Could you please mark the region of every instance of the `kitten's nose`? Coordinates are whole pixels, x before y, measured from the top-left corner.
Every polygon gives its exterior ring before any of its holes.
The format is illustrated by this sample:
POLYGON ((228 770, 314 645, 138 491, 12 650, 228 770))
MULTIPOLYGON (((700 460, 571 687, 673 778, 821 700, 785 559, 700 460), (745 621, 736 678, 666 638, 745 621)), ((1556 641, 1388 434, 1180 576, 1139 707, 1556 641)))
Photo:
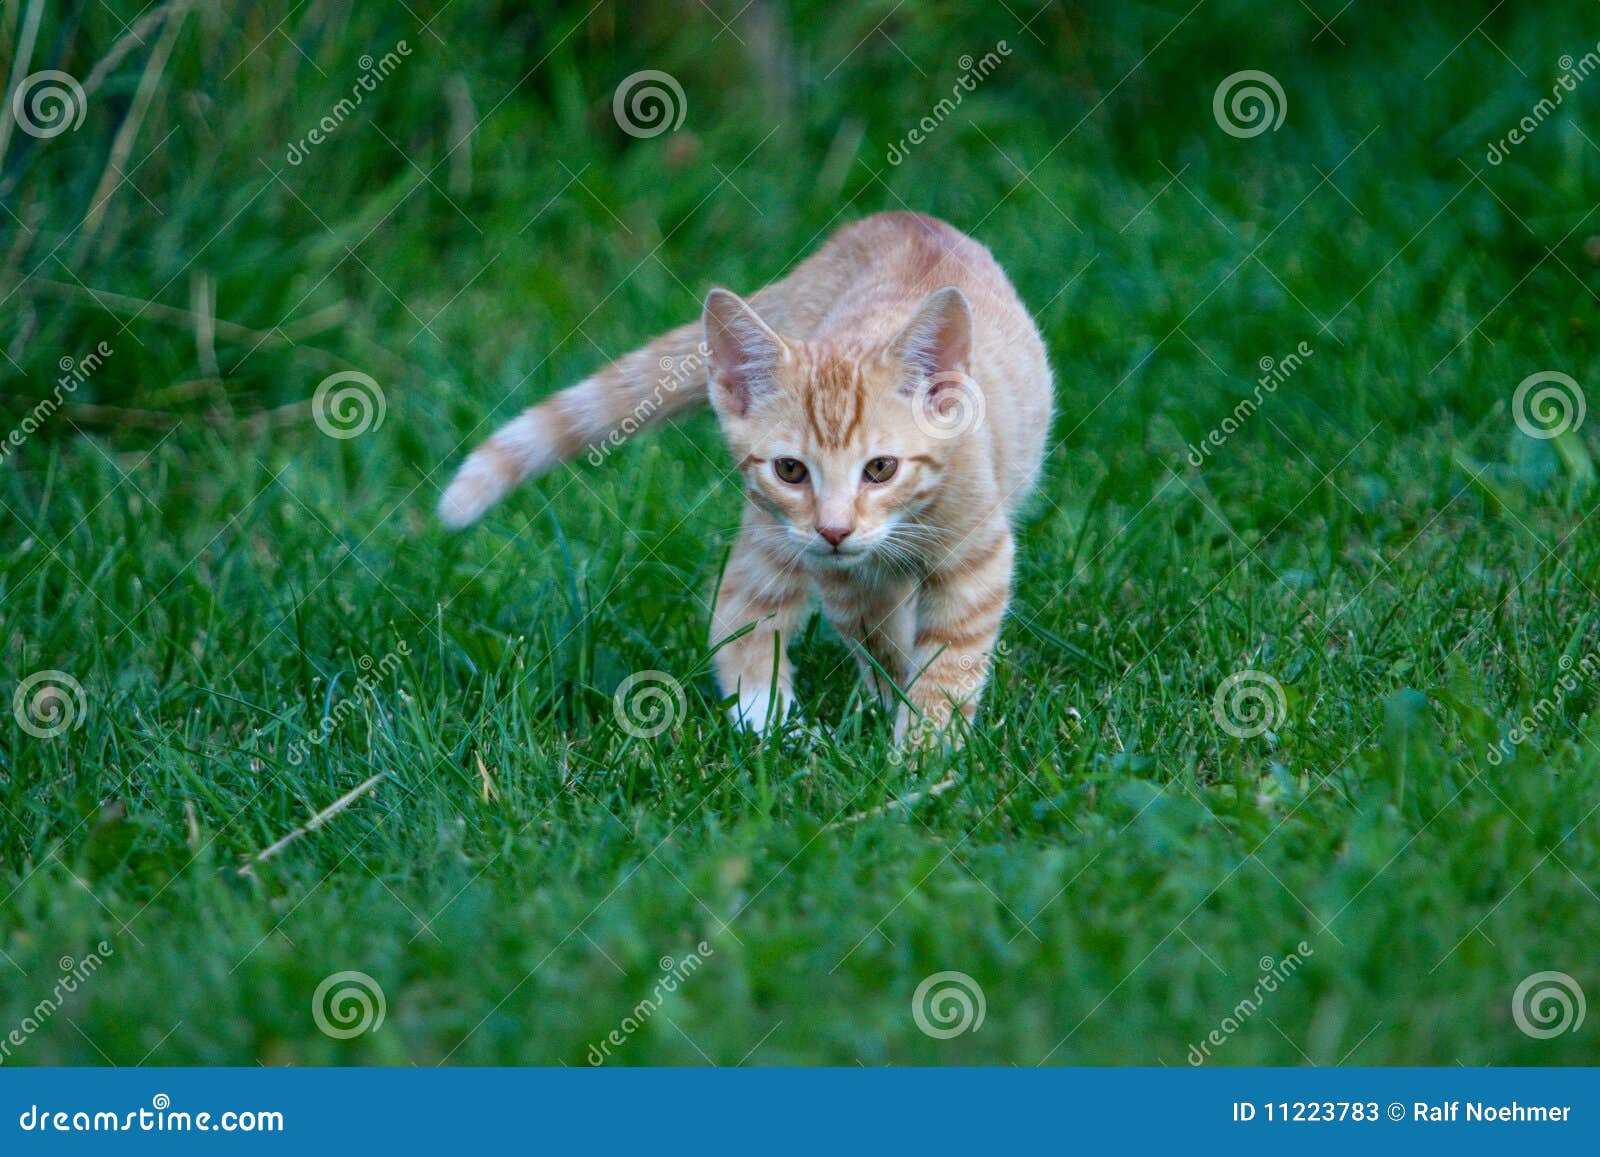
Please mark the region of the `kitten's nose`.
POLYGON ((831 545, 836 547, 853 532, 851 527, 828 527, 818 526, 818 533, 831 545))

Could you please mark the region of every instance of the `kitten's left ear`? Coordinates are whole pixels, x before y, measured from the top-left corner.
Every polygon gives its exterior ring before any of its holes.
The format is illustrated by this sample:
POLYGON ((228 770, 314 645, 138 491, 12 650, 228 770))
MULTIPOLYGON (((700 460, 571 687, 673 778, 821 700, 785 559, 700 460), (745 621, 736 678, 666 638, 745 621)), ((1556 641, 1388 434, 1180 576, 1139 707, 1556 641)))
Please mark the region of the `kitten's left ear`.
POLYGON ((773 389, 775 369, 789 357, 781 338, 738 296, 723 288, 714 288, 706 299, 703 315, 706 345, 710 353, 711 401, 718 412, 742 418, 761 396, 773 389))
POLYGON ((916 313, 890 346, 891 355, 904 365, 907 373, 902 380, 904 388, 916 392, 924 382, 942 375, 966 374, 971 350, 972 318, 969 304, 962 291, 952 285, 935 291, 926 298, 916 313))

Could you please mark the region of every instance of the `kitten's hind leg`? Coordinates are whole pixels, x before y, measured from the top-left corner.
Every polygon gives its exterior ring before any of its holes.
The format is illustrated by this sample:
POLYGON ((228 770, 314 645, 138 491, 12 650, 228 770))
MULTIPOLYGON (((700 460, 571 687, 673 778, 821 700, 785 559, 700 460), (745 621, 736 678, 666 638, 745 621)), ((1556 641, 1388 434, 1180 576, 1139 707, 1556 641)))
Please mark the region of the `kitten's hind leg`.
POLYGON ((718 647, 714 660, 720 693, 739 697, 729 710, 734 721, 742 727, 762 732, 780 722, 794 707, 793 668, 785 649, 804 622, 810 599, 809 585, 796 560, 774 549, 781 531, 748 513, 726 566, 714 609, 711 642, 718 647))

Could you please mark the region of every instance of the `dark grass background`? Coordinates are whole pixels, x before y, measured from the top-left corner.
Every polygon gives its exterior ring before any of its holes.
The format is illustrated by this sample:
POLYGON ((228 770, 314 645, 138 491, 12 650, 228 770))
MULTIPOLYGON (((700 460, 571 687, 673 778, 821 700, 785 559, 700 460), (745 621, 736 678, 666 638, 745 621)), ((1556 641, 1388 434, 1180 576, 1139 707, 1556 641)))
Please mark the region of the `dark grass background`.
MULTIPOLYGON (((86 88, 83 125, 47 140, 13 130, 0 163, 0 415, 9 431, 102 341, 114 352, 0 467, 0 615, 6 698, 32 672, 64 670, 85 690, 79 725, 52 740, 0 726, 0 1035, 33 1019, 5 1063, 580 1063, 655 987, 662 959, 711 945, 705 966, 617 1049, 617 1063, 1183 1063, 1208 1032, 1236 1019, 1213 1063, 1576 1063, 1598 1058, 1594 1022, 1545 1040, 1518 1031, 1511 996, 1524 976, 1553 969, 1600 993, 1600 755, 1583 661, 1598 646, 1590 427, 1547 441, 1520 433, 1510 406, 1519 381, 1552 369, 1589 384, 1596 340, 1600 79, 1588 78, 1499 165, 1486 154, 1600 38, 1595 5, 943 2, 447 3, 154 5, 45 3, 26 71, 62 69, 86 88), (430 512, 452 465, 500 419, 695 313, 709 285, 753 291, 850 218, 906 206, 946 218, 990 245, 1039 319, 1060 384, 1048 479, 1027 520, 1008 650, 967 751, 900 765, 841 648, 818 627, 801 643, 802 688, 826 735, 758 744, 723 725, 707 670, 707 608, 739 503, 707 415, 526 488, 465 536, 441 533, 430 512), (985 992, 983 1027, 945 1041, 917 1030, 911 996, 927 975, 960 970, 985 992), (342 1042, 317 1030, 312 995, 325 976, 365 972, 385 993, 383 1027, 342 1042), (320 380, 349 369, 380 383, 384 423, 349 441, 322 435, 309 402, 320 380), (688 689, 683 717, 652 741, 617 726, 611 692, 637 670, 666 670, 688 689), (639 69, 668 71, 686 94, 682 127, 645 140, 621 131, 612 93, 639 69), (1266 70, 1286 93, 1282 127, 1244 140, 1221 131, 1211 106, 1224 77, 1266 70), (1218 685, 1247 668, 1281 683, 1288 711, 1267 734, 1235 739, 1211 712, 1218 685), (287 152, 400 40, 410 54, 336 131, 292 165, 287 152), (1188 453, 1301 342, 1313 353, 1200 467, 1188 453), (1010 55, 897 166, 887 153, 1000 40, 1010 55), (238 867, 376 774, 379 786, 244 878, 238 867), (42 1018, 62 963, 106 941, 105 967, 42 1018), (1306 942, 1304 967, 1243 1017, 1262 967, 1306 942), (1489 748, 1560 690, 1528 740, 1494 763, 1489 748), (337 707, 341 725, 297 765, 288 752, 337 707), (380 657, 397 657, 369 692, 351 692, 380 657), (959 787, 878 812, 955 774, 959 787)), ((0 15, 5 74, 35 4, 10 2, 0 15)))

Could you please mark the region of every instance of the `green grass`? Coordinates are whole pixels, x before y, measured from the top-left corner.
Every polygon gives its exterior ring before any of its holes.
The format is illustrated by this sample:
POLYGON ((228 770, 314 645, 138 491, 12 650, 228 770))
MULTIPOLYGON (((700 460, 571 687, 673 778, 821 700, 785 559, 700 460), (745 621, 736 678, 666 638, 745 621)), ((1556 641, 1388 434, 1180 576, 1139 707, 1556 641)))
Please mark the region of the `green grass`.
MULTIPOLYGON (((1307 946, 1301 966, 1212 1055, 1212 1063, 1593 1063, 1596 1022, 1546 1041, 1517 1030, 1511 994, 1529 973, 1557 969, 1600 999, 1600 734, 1584 660, 1600 643, 1590 426, 1550 442, 1519 433, 1510 400, 1528 374, 1595 365, 1600 81, 1590 78, 1500 166, 1483 156, 1596 40, 1591 5, 1477 12, 1353 5, 1326 30, 1302 5, 1204 4, 823 5, 696 6, 455 4, 224 6, 186 16, 102 216, 82 225, 161 31, 151 26, 91 96, 82 128, 45 141, 14 134, 0 174, 0 332, 6 430, 102 339, 114 353, 0 468, 3 696, 34 671, 65 670, 84 688, 82 725, 48 741, 0 726, 0 1039, 53 991, 61 958, 113 951, 4 1063, 580 1063, 657 985, 661 959, 711 947, 703 966, 613 1054, 615 1064, 1173 1063, 1252 996, 1262 963, 1307 946), (819 626, 798 645, 803 692, 822 734, 758 743, 724 723, 707 670, 708 605, 740 503, 708 415, 525 488, 467 535, 442 533, 430 511, 451 466, 495 421, 694 313, 708 285, 750 290, 779 274, 842 220, 903 205, 941 215, 989 243, 1038 317, 1060 384, 1047 479, 1025 522, 1009 648, 966 750, 899 764, 841 646, 819 626), (684 127, 648 141, 618 131, 610 99, 620 78, 645 67, 670 71, 687 91, 684 127), (323 377, 347 368, 374 376, 388 403, 383 425, 349 441, 321 435, 306 403, 323 377), (1237 140, 1212 119, 1217 83, 1243 68, 1271 71, 1289 104, 1279 130, 1237 140), (946 1040, 923 1034, 910 1013, 919 982, 946 969, 972 976, 987 1002, 983 1028, 946 1040), (344 969, 368 973, 387 1000, 382 1029, 337 1041, 313 1023, 317 984, 344 969), (617 725, 612 691, 647 668, 682 680, 687 709, 670 731, 642 741, 617 725), (1244 669, 1278 680, 1288 709, 1270 732, 1240 740, 1218 726, 1212 697, 1244 669), (400 38, 413 54, 299 166, 284 153, 400 38), (902 165, 884 154, 1000 38, 1012 54, 902 165), (1196 469, 1187 455, 1301 341, 1313 354, 1196 469), (245 862, 376 774, 380 786, 242 877, 245 862), (1529 738, 1497 762, 1489 748, 1558 691, 1529 738), (289 752, 330 714, 341 723, 298 764, 289 752), (212 296, 223 325, 208 343, 193 320, 212 296), (958 787, 896 806, 954 773, 958 787)), ((87 77, 140 7, 116 0, 48 12, 31 63, 87 77)), ((7 73, 20 23, 16 4, 0 20, 7 73)))

